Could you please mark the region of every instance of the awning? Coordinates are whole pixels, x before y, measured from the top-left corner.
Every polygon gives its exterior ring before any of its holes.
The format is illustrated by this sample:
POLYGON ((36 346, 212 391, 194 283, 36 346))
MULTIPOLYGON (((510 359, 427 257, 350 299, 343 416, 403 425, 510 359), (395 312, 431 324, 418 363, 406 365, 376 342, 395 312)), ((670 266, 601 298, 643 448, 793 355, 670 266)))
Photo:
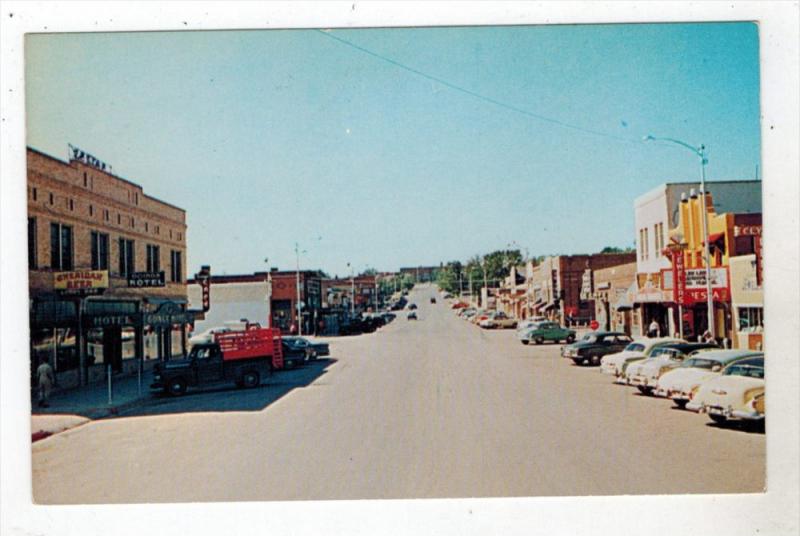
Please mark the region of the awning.
POLYGON ((724 233, 714 233, 709 235, 709 243, 712 244, 717 242, 724 238, 724 233))
POLYGON ((613 307, 618 311, 622 311, 629 310, 633 309, 633 304, 628 300, 627 295, 623 295, 613 307))

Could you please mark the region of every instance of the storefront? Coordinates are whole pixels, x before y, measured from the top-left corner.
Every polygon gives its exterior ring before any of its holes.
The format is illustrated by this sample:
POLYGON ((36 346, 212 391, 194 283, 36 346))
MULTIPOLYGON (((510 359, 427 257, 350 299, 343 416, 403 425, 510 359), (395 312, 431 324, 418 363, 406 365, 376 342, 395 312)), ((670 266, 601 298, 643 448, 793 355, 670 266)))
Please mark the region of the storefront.
POLYGON ((731 296, 733 323, 733 345, 737 348, 763 350, 764 346, 764 332, 763 289, 759 275, 760 263, 757 254, 734 257, 730 258, 731 296))
POLYGON ((69 299, 55 295, 41 295, 32 301, 30 318, 31 334, 31 366, 33 371, 43 359, 47 358, 53 366, 60 386, 67 388, 103 380, 110 369, 112 374, 136 372, 139 367, 148 368, 154 361, 165 361, 177 356, 183 357, 186 353, 187 327, 194 323, 195 313, 185 310, 185 304, 159 298, 109 298, 92 296, 69 299))

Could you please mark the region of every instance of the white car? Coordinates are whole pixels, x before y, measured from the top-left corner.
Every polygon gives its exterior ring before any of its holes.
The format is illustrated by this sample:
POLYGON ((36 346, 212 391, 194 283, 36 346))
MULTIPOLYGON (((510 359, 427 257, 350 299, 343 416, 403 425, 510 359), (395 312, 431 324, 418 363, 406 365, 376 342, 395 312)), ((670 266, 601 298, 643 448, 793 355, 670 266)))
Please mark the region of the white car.
POLYGON ((681 366, 662 375, 657 382, 654 392, 656 396, 671 398, 679 408, 684 408, 698 390, 702 384, 718 376, 723 368, 736 361, 747 358, 763 356, 762 353, 749 350, 711 350, 685 360, 681 366))
POLYGON ((525 320, 518 323, 517 330, 518 334, 523 332, 527 332, 531 328, 537 326, 538 324, 548 320, 544 317, 540 316, 536 316, 525 320))
POLYGON ((232 331, 232 328, 225 326, 224 327, 220 326, 221 327, 213 327, 206 330, 202 332, 197 334, 193 334, 188 340, 190 346, 198 344, 205 344, 213 342, 214 335, 218 333, 226 333, 232 331))
POLYGON ((664 345, 653 348, 647 358, 639 361, 629 363, 625 371, 626 384, 635 386, 644 394, 650 394, 655 387, 661 375, 680 366, 689 355, 693 356, 702 351, 719 348, 713 343, 669 343, 664 345))
POLYGON ((606 355, 601 360, 601 373, 612 375, 620 382, 624 383, 624 378, 623 374, 625 365, 628 363, 646 358, 652 349, 658 346, 670 343, 674 343, 687 342, 680 339, 665 337, 661 338, 644 338, 636 339, 627 346, 622 352, 606 355))
POLYGON ((706 413, 712 421, 719 423, 732 418, 756 421, 764 421, 764 397, 765 391, 764 368, 764 358, 762 353, 761 356, 742 359, 729 364, 718 376, 702 384, 690 402, 686 403, 686 409, 706 413))

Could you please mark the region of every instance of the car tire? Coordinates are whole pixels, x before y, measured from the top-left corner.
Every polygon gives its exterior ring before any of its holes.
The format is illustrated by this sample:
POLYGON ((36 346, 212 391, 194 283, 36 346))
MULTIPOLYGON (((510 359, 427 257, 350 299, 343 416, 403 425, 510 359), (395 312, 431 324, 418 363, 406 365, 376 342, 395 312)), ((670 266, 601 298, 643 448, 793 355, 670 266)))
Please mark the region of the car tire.
POLYGON ((591 356, 591 365, 594 366, 599 366, 601 363, 601 356, 595 354, 591 356))
POLYGON ((652 392, 652 388, 645 386, 639 385, 637 388, 641 394, 650 396, 652 392))
POLYGON ((674 400, 675 405, 680 409, 685 409, 687 402, 686 400, 674 400))
POLYGON ((573 343, 575 340, 575 336, 573 335, 569 335, 566 339, 566 343, 569 344, 573 343))
POLYGON ((724 415, 708 414, 709 417, 714 423, 719 424, 726 423, 727 419, 724 415))
POLYGON ((524 339, 520 341, 523 343, 521 344, 525 345, 529 345, 529 340, 524 339))
POLYGON ((174 378, 168 382, 167 387, 167 393, 172 396, 181 396, 186 393, 187 387, 187 383, 185 379, 181 378, 174 378))
POLYGON ((260 383, 260 375, 257 371, 253 370, 248 370, 243 373, 241 380, 243 387, 248 388, 252 388, 257 387, 260 383))
POLYGON ((544 340, 542 337, 536 337, 534 340, 537 345, 543 344, 544 340))

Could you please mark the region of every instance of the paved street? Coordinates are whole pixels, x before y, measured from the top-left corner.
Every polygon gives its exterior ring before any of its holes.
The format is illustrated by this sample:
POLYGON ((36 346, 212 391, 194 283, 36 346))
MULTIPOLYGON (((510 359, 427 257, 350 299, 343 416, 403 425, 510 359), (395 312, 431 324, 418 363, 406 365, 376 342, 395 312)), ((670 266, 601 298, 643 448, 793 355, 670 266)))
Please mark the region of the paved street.
POLYGON ((435 290, 431 287, 413 290, 410 300, 419 304, 419 321, 407 321, 401 312, 395 321, 374 334, 331 339, 332 359, 310 377, 276 398, 269 387, 245 393, 233 389, 224 396, 247 396, 247 404, 228 403, 233 411, 134 416, 92 422, 33 444, 33 480, 35 499, 41 503, 83 503, 355 499, 622 494, 755 492, 765 488, 765 436, 758 432, 710 426, 706 417, 671 409, 668 401, 638 396, 633 389, 616 386, 596 369, 577 367, 557 356, 560 345, 522 346, 511 331, 485 331, 458 319, 441 300, 435 305, 428 303, 435 290), (251 401, 263 392, 263 409, 251 401))

